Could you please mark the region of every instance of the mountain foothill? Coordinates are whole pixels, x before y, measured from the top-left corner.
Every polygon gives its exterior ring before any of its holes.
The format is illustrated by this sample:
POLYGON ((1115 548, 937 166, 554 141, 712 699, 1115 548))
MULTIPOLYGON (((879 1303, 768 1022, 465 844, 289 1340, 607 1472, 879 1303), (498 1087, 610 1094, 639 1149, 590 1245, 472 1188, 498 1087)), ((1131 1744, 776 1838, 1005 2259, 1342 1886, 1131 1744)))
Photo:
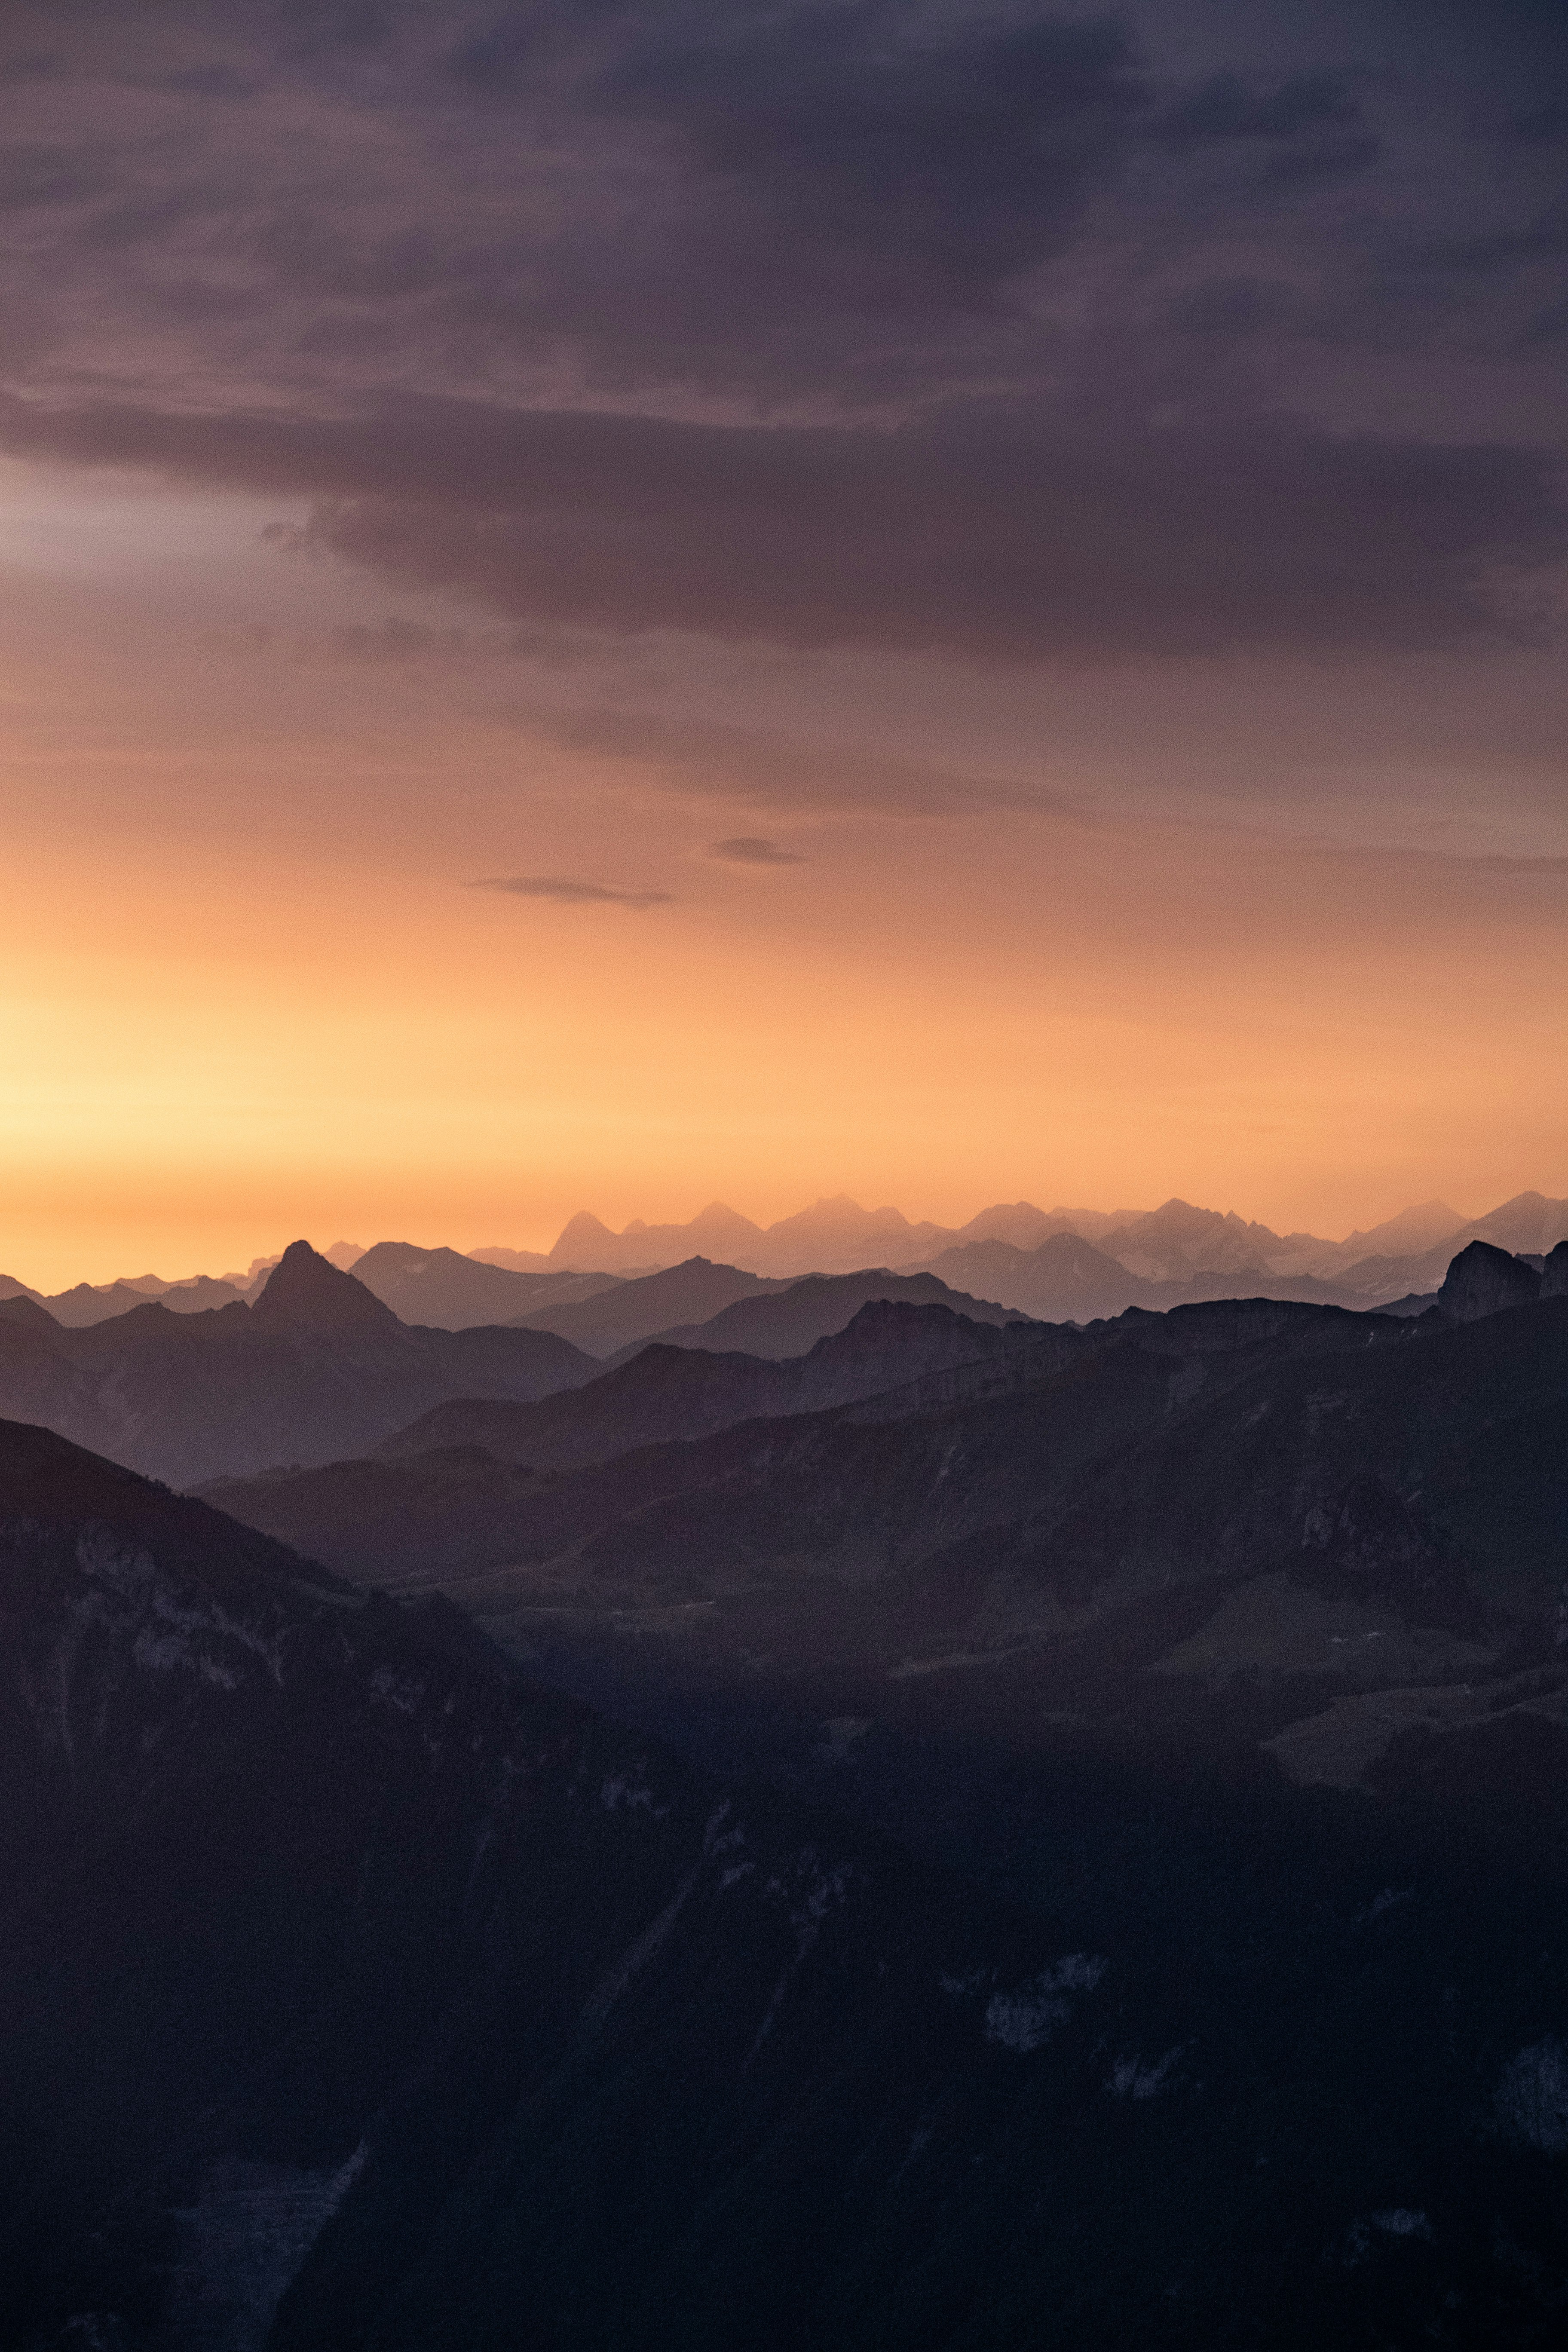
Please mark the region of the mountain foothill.
POLYGON ((1429 1229, 1450 1212, 1352 1236, 1326 1273, 1307 1243, 1174 1205, 1098 1234, 1027 1225, 921 1235, 929 1263, 506 1265, 395 1244, 349 1255, 353 1272, 300 1243, 207 1307, 162 1298, 75 1323, 16 1286, 0 1304, 0 2340, 25 2352, 1100 2352, 1553 2341, 1568 2304, 1568 1215, 1526 1195, 1444 1244, 1429 1229), (1075 1311, 1041 1316, 984 1270, 1005 1250, 1072 1288, 1075 1311), (1275 1290, 1341 1284, 1351 1297, 1271 1295, 1252 1278, 1289 1244, 1303 1259, 1275 1290), (1363 1265, 1401 1268, 1371 1306, 1345 1278, 1363 1265))

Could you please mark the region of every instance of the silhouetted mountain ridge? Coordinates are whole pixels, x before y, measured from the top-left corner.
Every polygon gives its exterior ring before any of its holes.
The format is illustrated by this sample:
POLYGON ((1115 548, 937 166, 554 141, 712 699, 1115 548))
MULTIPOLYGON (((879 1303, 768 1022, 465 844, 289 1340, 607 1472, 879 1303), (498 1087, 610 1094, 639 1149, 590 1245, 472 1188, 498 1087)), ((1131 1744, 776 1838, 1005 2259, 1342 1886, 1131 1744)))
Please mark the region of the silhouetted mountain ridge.
POLYGON ((779 1360, 649 1342, 622 1365, 580 1389, 529 1405, 460 1401, 438 1407, 376 1449, 382 1460, 407 1459, 434 1447, 477 1446, 502 1459, 544 1468, 574 1467, 653 1443, 691 1439, 737 1422, 831 1408, 955 1367, 1017 1351, 1032 1326, 976 1324, 945 1307, 877 1300, 865 1303, 843 1330, 824 1338, 801 1358, 779 1360))
MULTIPOLYGON (((739 1297, 704 1321, 658 1329, 653 1336, 661 1345, 751 1354, 777 1360, 806 1352, 821 1339, 844 1329, 863 1307, 873 1301, 943 1307, 967 1321, 996 1326, 1026 1320, 1018 1311, 954 1290, 931 1273, 900 1276, 881 1267, 837 1276, 816 1276, 739 1297)), ((609 1360, 617 1364, 647 1340, 634 1340, 609 1360)))
POLYGON ((784 1286, 698 1255, 651 1275, 623 1280, 613 1289, 574 1304, 544 1305, 515 1319, 534 1328, 552 1330, 590 1353, 608 1358, 631 1344, 663 1333, 671 1326, 705 1321, 738 1300, 761 1296, 784 1286))
POLYGON ((363 1286, 299 1242, 287 1251, 252 1308, 238 1303, 204 1314, 176 1315, 156 1302, 81 1329, 67 1330, 29 1299, 0 1302, 0 1407, 9 1416, 41 1422, 94 1450, 179 1485, 291 1461, 323 1460, 368 1447, 446 1396, 474 1395, 531 1399, 593 1377, 595 1362, 552 1334, 492 1328, 450 1333, 406 1327, 363 1286))

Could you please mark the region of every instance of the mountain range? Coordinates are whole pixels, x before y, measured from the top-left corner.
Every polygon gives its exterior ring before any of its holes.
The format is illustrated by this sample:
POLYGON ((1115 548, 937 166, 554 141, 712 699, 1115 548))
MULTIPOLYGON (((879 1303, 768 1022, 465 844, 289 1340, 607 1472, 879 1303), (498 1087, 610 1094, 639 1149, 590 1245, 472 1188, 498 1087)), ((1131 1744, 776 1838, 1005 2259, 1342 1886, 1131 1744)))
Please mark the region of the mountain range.
MULTIPOLYGON (((516 2342, 598 2347, 1079 2347, 1547 2344, 1568 2301, 1568 2025, 1567 1246, 1546 1263, 1477 1242, 1455 1257, 1431 1308, 1399 1318, 1267 1298, 1213 1301, 1056 1328, 876 1297, 801 1355, 773 1359, 655 1344, 533 1399, 453 1395, 336 1462, 176 1496, 47 1430, 0 1423, 0 1739, 8 1800, 0 1828, 0 2341, 132 2352, 500 2352, 516 2342)), ((245 1321, 290 1333, 296 1381, 375 1374, 402 1332, 428 1369, 429 1339, 298 1246, 251 1307, 162 1322, 185 1334, 245 1321)), ((734 1300, 717 1315, 788 1313, 798 1286, 734 1300)))
MULTIPOLYGON (((932 1271, 952 1287, 1049 1320, 1088 1320, 1137 1305, 1158 1308, 1215 1296, 1262 1295, 1362 1307, 1430 1299, 1451 1257, 1473 1238, 1518 1253, 1542 1255, 1568 1234, 1568 1202, 1528 1192, 1470 1221, 1438 1200, 1420 1204, 1337 1243, 1305 1234, 1279 1234, 1260 1223, 1173 1200, 1153 1212, 1042 1211, 1026 1202, 994 1205, 958 1229, 911 1223, 894 1208, 868 1211, 840 1196, 764 1229, 716 1202, 684 1226, 633 1223, 617 1234, 586 1213, 572 1219, 549 1254, 493 1248, 470 1252, 385 1241, 366 1251, 342 1242, 324 1254, 414 1325, 451 1329, 522 1319, 553 1329, 556 1309, 585 1302, 615 1280, 637 1280, 700 1258, 767 1286, 819 1273, 932 1271)), ((74 1328, 133 1310, 153 1296, 177 1313, 254 1299, 277 1259, 258 1259, 246 1274, 167 1284, 150 1275, 46 1296, 10 1276, 0 1276, 0 1297, 26 1297, 74 1328)), ((704 1318, 717 1307, 682 1311, 628 1337, 704 1318)))
POLYGON ((200 1489, 205 1498, 343 1569, 398 1583, 493 1562, 498 1542, 505 1549, 514 1504, 531 1509, 554 1475, 671 1443, 681 1444, 740 1424, 816 1412, 929 1382, 962 1368, 971 1378, 984 1366, 995 1368, 1000 1387, 1013 1361, 1036 1366, 1055 1339, 1026 1323, 976 1324, 945 1307, 877 1301, 864 1305, 842 1331, 818 1340, 804 1357, 784 1360, 650 1343, 588 1385, 528 1404, 464 1398, 437 1407, 380 1444, 373 1459, 212 1481, 200 1489))
MULTIPOLYGON (((342 1570, 386 1586, 443 1586, 531 1658, 542 1641, 631 1681, 684 1675, 746 1690, 753 1728, 770 1680, 791 1708, 818 1673, 824 1714, 880 1716, 888 1679, 918 1682, 950 1720, 954 1669, 969 1671, 993 1727, 1017 1708, 1013 1738, 1029 1744, 1043 1693, 1110 1641, 1152 1664, 1177 1625, 1207 1626, 1208 1673, 1226 1672, 1220 1621, 1234 1615, 1247 1684, 1211 1707, 1213 1734, 1236 1709, 1241 1738, 1312 1735, 1327 1756, 1342 1732, 1376 1750, 1398 1729, 1398 1711, 1336 1717, 1341 1694, 1412 1681, 1412 1661, 1428 1665, 1456 1722, 1477 1722, 1531 1697, 1511 1676, 1558 1605, 1568 1473, 1552 1444, 1568 1403, 1568 1244, 1538 1270, 1479 1243, 1451 1266, 1439 1306, 1418 1318, 1383 1318, 1287 1302, 1211 1302, 1077 1328, 973 1323, 938 1308, 868 1304, 844 1332, 791 1362, 649 1347, 592 1383, 531 1406, 451 1403, 383 1444, 377 1457, 209 1489, 227 1511, 342 1570), (1303 1593, 1386 1603, 1391 1647, 1373 1653, 1303 1593), (668 1619, 653 1652, 620 1638, 626 1612, 668 1619), (1268 1611, 1280 1644, 1267 1699, 1258 1678, 1268 1611)), ((1121 1727, 1167 1707, 1171 1686, 1140 1676, 1133 1696, 1112 1676, 1121 1727)), ((920 1691, 900 1711, 921 1718, 920 1691)))
MULTIPOLYGON (((847 1272, 874 1262, 910 1271, 934 1265, 942 1252, 996 1241, 1030 1254, 1057 1234, 1072 1234, 1105 1251, 1131 1274, 1152 1280, 1181 1280, 1195 1275, 1256 1272, 1279 1276, 1342 1277, 1375 1260, 1417 1261, 1442 1250, 1444 1265, 1469 1239, 1481 1238, 1514 1252, 1548 1250, 1568 1232, 1568 1202, 1525 1192, 1479 1218, 1468 1219, 1439 1200, 1424 1202, 1338 1243, 1303 1233, 1279 1234, 1261 1223, 1173 1200, 1153 1211, 1041 1210, 1028 1202, 994 1205, 958 1228, 910 1221, 895 1207, 867 1210, 847 1196, 822 1199, 806 1210, 763 1228, 716 1201, 683 1226, 633 1223, 617 1234, 586 1213, 570 1220, 549 1254, 530 1259, 531 1266, 625 1272, 679 1262, 696 1254, 718 1257, 746 1270, 783 1279, 815 1272, 847 1272)), ((511 1263, 521 1254, 475 1253, 511 1263)), ((1367 1289, 1375 1276, 1351 1285, 1367 1289)))

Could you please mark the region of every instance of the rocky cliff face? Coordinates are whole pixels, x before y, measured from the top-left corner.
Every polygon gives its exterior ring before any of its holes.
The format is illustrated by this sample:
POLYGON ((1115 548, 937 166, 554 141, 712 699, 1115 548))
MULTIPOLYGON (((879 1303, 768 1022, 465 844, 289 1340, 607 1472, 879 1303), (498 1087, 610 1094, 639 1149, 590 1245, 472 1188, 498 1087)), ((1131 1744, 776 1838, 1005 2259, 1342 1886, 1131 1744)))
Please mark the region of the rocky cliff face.
POLYGON ((1514 1307, 1529 1305, 1541 1296, 1542 1277, 1537 1269, 1506 1251, 1479 1240, 1471 1243, 1453 1259, 1438 1293, 1438 1306, 1444 1314, 1455 1321, 1473 1321, 1514 1307))

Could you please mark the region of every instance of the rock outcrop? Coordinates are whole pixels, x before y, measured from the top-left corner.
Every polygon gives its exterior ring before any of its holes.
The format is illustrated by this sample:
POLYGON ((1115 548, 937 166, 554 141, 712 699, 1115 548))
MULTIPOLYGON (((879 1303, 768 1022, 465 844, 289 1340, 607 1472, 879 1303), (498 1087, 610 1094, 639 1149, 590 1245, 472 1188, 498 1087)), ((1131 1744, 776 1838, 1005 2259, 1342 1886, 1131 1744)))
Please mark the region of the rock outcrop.
POLYGON ((1438 1307, 1453 1321, 1474 1321, 1514 1307, 1531 1304, 1542 1295, 1542 1276, 1535 1268, 1506 1251, 1479 1240, 1471 1243, 1452 1260, 1438 1294, 1438 1307))

